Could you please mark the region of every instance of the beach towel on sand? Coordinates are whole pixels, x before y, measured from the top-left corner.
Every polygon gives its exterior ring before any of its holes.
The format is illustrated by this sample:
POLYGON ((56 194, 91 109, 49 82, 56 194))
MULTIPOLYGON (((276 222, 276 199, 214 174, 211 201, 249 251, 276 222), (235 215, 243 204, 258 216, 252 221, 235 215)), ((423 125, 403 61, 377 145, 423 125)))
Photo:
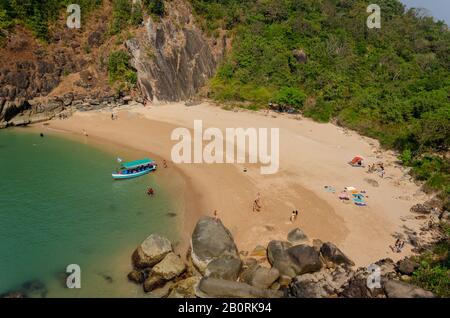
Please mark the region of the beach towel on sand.
POLYGON ((347 192, 341 192, 339 195, 339 199, 344 200, 350 200, 350 198, 347 192))
POLYGON ((334 187, 330 186, 324 186, 324 190, 327 192, 334 193, 336 192, 336 189, 334 187))

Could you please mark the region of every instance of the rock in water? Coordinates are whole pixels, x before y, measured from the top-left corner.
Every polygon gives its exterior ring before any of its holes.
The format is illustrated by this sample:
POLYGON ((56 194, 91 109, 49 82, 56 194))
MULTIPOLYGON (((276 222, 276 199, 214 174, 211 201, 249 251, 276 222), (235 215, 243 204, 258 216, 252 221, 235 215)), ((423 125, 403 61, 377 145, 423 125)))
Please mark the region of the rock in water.
POLYGON ((388 298, 433 298, 435 297, 433 293, 403 282, 391 280, 384 283, 384 289, 388 298))
POLYGON ((305 243, 303 242, 308 241, 308 237, 306 235, 301 229, 297 228, 289 232, 289 233, 287 237, 288 241, 294 244, 305 243))
POLYGON ((133 270, 127 276, 128 280, 137 284, 141 284, 144 282, 145 278, 145 274, 141 271, 133 270))
POLYGON ((279 276, 279 271, 275 268, 268 268, 257 265, 250 268, 243 272, 241 276, 241 280, 250 285, 259 288, 264 289, 268 289, 274 282, 278 280, 279 276))
POLYGON ((320 259, 319 253, 312 247, 305 245, 299 245, 287 249, 287 252, 290 257, 291 261, 292 267, 295 271, 297 275, 319 271, 322 267, 322 263, 320 259))
POLYGON ((283 296, 283 293, 281 291, 277 291, 257 288, 244 283, 231 281, 212 278, 202 278, 196 288, 196 296, 203 298, 279 298, 283 296))
POLYGON ((213 261, 215 259, 226 256, 230 256, 239 259, 238 251, 231 234, 223 225, 220 220, 218 221, 211 217, 202 217, 198 222, 193 232, 191 240, 191 255, 194 265, 198 268, 200 272, 204 273, 209 262, 213 261))
POLYGON ((337 247, 332 243, 328 242, 323 244, 320 250, 321 253, 324 258, 327 262, 330 262, 337 265, 344 264, 348 265, 353 266, 355 265, 353 261, 352 261, 337 247))
POLYGON ((170 280, 182 274, 186 270, 186 266, 180 257, 171 252, 171 253, 167 254, 162 261, 154 266, 152 270, 153 273, 165 279, 166 280, 170 280))
POLYGON ((205 276, 221 279, 230 280, 237 280, 242 267, 242 263, 241 260, 231 256, 223 256, 225 257, 218 258, 212 261, 208 264, 205 272, 205 276))
POLYGON ((166 255, 172 251, 172 247, 171 243, 168 239, 157 234, 152 234, 144 240, 138 248, 134 252, 132 256, 132 261, 134 266, 141 269, 153 266, 162 260, 166 255))
POLYGON ((144 291, 147 293, 159 288, 163 287, 165 285, 166 281, 165 279, 156 275, 152 275, 146 279, 143 285, 144 291))

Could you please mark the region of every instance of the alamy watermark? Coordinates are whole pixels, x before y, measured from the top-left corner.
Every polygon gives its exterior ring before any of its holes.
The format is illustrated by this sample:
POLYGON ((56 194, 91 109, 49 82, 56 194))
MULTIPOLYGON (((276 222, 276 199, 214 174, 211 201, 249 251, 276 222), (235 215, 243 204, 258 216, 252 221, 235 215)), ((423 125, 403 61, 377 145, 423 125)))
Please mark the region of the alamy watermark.
POLYGON ((367 19, 366 25, 367 24, 368 29, 373 29, 375 28, 380 29, 381 27, 381 9, 379 5, 375 4, 370 4, 367 8, 367 13, 371 13, 367 19))
POLYGON ((278 172, 279 168, 279 128, 225 128, 225 137, 221 129, 211 127, 203 130, 203 124, 202 120, 194 120, 194 132, 192 136, 190 131, 186 128, 176 128, 171 135, 171 141, 180 141, 172 147, 171 158, 174 163, 202 163, 211 164, 215 163, 240 164, 248 163, 253 164, 261 164, 260 170, 261 174, 274 174, 278 172), (205 147, 203 142, 208 142, 205 147))
POLYGON ((67 17, 66 24, 69 29, 80 29, 81 27, 81 10, 80 5, 76 4, 69 4, 67 8, 67 13, 71 14, 67 17))
POLYGON ((369 289, 381 288, 381 267, 375 264, 370 264, 366 269, 370 275, 367 278, 366 284, 369 289))
POLYGON ((71 264, 66 267, 66 273, 69 274, 66 279, 66 284, 67 288, 72 289, 80 289, 81 287, 81 269, 79 265, 75 264, 71 264))

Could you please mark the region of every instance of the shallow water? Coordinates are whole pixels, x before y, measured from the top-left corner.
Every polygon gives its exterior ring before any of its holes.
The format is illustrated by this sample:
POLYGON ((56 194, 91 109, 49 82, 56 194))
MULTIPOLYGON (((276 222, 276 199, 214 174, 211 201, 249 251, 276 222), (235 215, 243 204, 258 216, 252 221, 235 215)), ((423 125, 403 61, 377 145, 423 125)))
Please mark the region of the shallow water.
MULTIPOLYGON (((66 138, 47 135, 42 139, 38 133, 22 129, 0 130, 0 293, 19 289, 24 283, 37 280, 45 284, 45 290, 36 291, 32 296, 62 297, 142 296, 141 288, 128 282, 125 276, 130 269, 130 256, 135 247, 149 234, 157 232, 173 240, 177 239, 177 217, 170 216, 176 209, 176 204, 169 198, 167 189, 161 188, 157 172, 134 180, 113 181, 110 174, 117 166, 116 155, 66 138), (81 268, 81 289, 66 289, 64 273, 68 264, 78 264, 81 268), (150 186, 154 188, 157 195, 153 198, 146 197, 145 190, 150 186)), ((139 158, 124 158, 130 160, 139 158)))

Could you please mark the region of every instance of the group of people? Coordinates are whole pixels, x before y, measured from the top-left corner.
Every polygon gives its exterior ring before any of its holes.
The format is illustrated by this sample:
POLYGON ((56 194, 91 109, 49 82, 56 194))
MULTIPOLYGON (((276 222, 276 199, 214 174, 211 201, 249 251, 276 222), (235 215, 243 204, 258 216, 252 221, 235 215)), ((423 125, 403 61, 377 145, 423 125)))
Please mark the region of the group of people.
POLYGON ((405 242, 405 241, 399 238, 398 237, 394 245, 395 246, 390 246, 391 250, 396 253, 401 253, 403 248, 404 248, 405 242))
POLYGON ((299 212, 298 210, 293 210, 290 218, 290 222, 293 223, 297 220, 299 212))
MULTIPOLYGON (((151 187, 150 186, 147 190, 147 195, 151 197, 153 197, 155 194, 155 192, 153 188, 151 187)), ((163 160, 163 164, 164 168, 167 168, 168 167, 167 164, 166 160, 163 160)), ((147 166, 150 167, 150 166, 151 165, 147 166)), ((216 210, 215 213, 216 215, 216 210)))

